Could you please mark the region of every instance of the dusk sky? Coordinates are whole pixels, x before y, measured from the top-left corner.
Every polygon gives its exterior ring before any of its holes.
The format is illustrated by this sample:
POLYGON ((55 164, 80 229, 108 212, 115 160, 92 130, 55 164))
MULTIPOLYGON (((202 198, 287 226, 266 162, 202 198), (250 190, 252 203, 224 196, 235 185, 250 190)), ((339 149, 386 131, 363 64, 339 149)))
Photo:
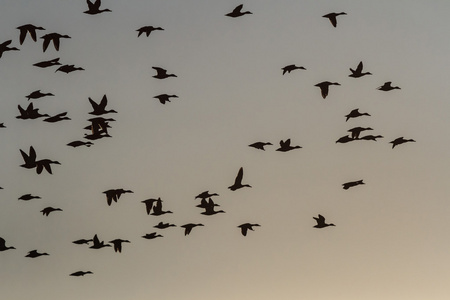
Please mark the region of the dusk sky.
POLYGON ((36 299, 157 300, 258 300, 291 299, 338 300, 360 299, 369 300, 447 300, 450 294, 450 204, 450 140, 448 132, 450 125, 450 40, 449 1, 399 0, 237 1, 175 0, 103 0, 100 7, 111 11, 93 15, 84 13, 89 8, 85 0, 0 0, 0 43, 10 40, 19 51, 4 51, 0 59, 0 122, 7 128, 0 128, 0 237, 16 249, 0 251, 1 298, 15 300, 36 299), (106 108, 118 111, 100 116, 112 119, 107 137, 91 141, 93 146, 70 147, 66 144, 77 140, 86 142, 93 108, 88 99, 99 102, 105 94, 108 100, 106 108), (28 153, 31 145, 39 158, 59 161, 51 166, 52 173, 19 167, 24 163, 20 150, 28 153), (25 109, 30 104, 49 116, 65 112, 70 119, 50 124, 42 118, 20 120, 18 105, 25 109), (92 249, 71 242, 81 239, 92 239, 95 234, 106 243, 117 238, 127 240, 120 254, 111 247, 92 249), (205 216, 195 196, 206 190, 220 195, 212 198, 225 213, 205 216), (335 143, 354 127, 371 127, 359 136, 380 135, 378 139, 335 143), (164 209, 174 213, 157 216, 147 214, 143 200, 161 197, 164 209), (18 27, 29 23, 46 29, 37 31, 37 43, 28 34, 21 46, 18 27), (44 53, 42 36, 55 32, 72 38, 61 38, 59 52, 51 42, 44 53), (122 188, 130 191, 108 206, 104 191, 122 188), (242 183, 252 185, 233 191, 229 190, 241 166, 244 171, 242 183), (224 16, 240 4, 251 13, 235 18, 224 16), (178 76, 157 80, 153 67, 161 67, 178 76), (316 84, 325 81, 335 82, 325 100, 316 84), (276 151, 286 139, 302 147, 288 152, 276 151), (362 60, 367 75, 359 78, 348 77, 362 60), (33 64, 58 58, 61 65, 41 69, 33 64), (314 228, 319 213, 336 226, 314 228), (238 226, 244 223, 260 224, 243 237, 238 226), (165 29, 138 36, 137 30, 146 25, 165 29), (63 64, 84 68, 67 74, 56 70, 63 64), (37 90, 55 95, 27 100, 26 96, 37 90), (153 97, 161 94, 178 95, 163 105, 153 97), (371 115, 346 120, 345 116, 355 109, 371 115), (181 224, 202 223, 186 236, 181 224), (282 68, 291 64, 305 67, 283 75, 282 68), (401 88, 389 91, 377 90, 387 81, 401 88), (34 258, 25 257, 32 249, 50 254, 34 258), (256 142, 270 142, 263 151, 248 146, 256 142), (338 13, 336 28, 323 14, 338 13), (400 137, 415 140, 392 147, 392 141, 400 137), (342 184, 361 180, 365 183, 345 190, 342 184), (49 206, 62 209, 45 216, 40 211, 49 206), (161 221, 177 225, 166 229, 153 228, 161 221), (17 200, 24 194, 38 195, 41 199, 17 200), (141 237, 154 232, 164 237, 149 240, 141 237), (94 273, 78 277, 69 275, 80 270, 94 273))

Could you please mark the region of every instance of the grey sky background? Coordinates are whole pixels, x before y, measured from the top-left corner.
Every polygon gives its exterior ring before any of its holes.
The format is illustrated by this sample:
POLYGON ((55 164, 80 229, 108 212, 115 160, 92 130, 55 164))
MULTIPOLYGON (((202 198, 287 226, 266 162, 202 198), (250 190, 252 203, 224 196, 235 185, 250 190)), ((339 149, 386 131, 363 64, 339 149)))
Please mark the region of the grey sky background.
POLYGON ((17 249, 0 252, 1 291, 3 299, 183 299, 187 300, 352 299, 448 299, 450 270, 448 229, 450 225, 448 200, 450 167, 448 138, 450 43, 447 1, 246 1, 243 8, 254 13, 235 19, 224 16, 242 2, 102 0, 102 7, 113 11, 93 16, 82 13, 87 9, 86 1, 21 1, 0 0, 0 43, 9 40, 21 51, 6 51, 0 59, 0 120, 8 128, 1 128, 0 213, 0 236, 17 249), (117 110, 109 132, 112 137, 97 140, 92 147, 69 148, 66 143, 83 139, 92 108, 87 97, 99 102, 106 93, 109 109, 117 110), (56 95, 32 101, 41 112, 53 115, 67 110, 70 120, 52 124, 38 120, 19 120, 17 105, 28 106, 25 96, 37 89, 56 95), (53 32, 72 36, 62 40, 59 52, 51 44, 44 54, 41 39, 34 43, 29 36, 21 46, 17 27, 29 23, 46 28, 37 37, 53 32), (52 166, 53 175, 19 167, 23 162, 19 149, 27 151, 33 145, 39 158, 50 158, 62 164, 52 166), (71 243, 75 240, 96 235, 105 242, 118 238, 131 240, 119 254, 108 248, 97 250, 71 243), (206 190, 220 194, 214 199, 226 213, 213 216, 201 215, 194 196, 206 190), (345 144, 334 143, 356 125, 375 129, 367 133, 385 137, 376 141, 356 141, 345 144), (62 64, 72 64, 86 69, 68 74, 34 67, 34 63, 59 57, 62 64), (147 216, 142 200, 160 197, 171 215, 147 216), (130 189, 135 193, 122 195, 118 202, 108 206, 103 191, 116 188, 130 189), (235 191, 228 190, 241 166, 244 170, 244 182, 253 186, 235 191), (290 139, 304 148, 285 153, 275 151, 280 140, 290 139), (154 79, 152 66, 160 66, 179 77, 162 80, 154 79), (356 79, 348 76, 361 60, 372 75, 356 79), (329 96, 324 100, 315 84, 326 80, 342 84, 330 87, 329 96), (314 229, 316 214, 321 214, 337 227, 314 229), (244 238, 237 226, 246 222, 262 224, 244 238), (137 29, 148 24, 166 29, 137 37, 137 29), (335 29, 323 16, 329 12, 343 12, 335 29), (181 225, 189 222, 205 224, 185 237, 181 225), (293 63, 307 68, 283 76, 280 68, 293 63), (345 115, 356 108, 372 115, 345 121, 345 115), (180 96, 163 105, 151 97, 164 93, 180 96), (400 136, 417 140, 391 149, 389 142, 400 136), (263 152, 247 146, 257 140, 274 143, 263 152), (375 89, 388 80, 402 89, 386 92, 375 89), (342 183, 363 179, 366 184, 343 191, 342 183), (33 259, 24 257, 33 248, 51 255, 33 259), (45 217, 39 212, 48 205, 64 209, 45 217), (178 227, 161 230, 152 227, 161 221, 175 223, 178 227), (43 198, 25 202, 16 199, 27 192, 43 198), (152 240, 140 238, 156 230, 165 237, 152 240), (94 272, 81 278, 68 275, 78 270, 94 272))

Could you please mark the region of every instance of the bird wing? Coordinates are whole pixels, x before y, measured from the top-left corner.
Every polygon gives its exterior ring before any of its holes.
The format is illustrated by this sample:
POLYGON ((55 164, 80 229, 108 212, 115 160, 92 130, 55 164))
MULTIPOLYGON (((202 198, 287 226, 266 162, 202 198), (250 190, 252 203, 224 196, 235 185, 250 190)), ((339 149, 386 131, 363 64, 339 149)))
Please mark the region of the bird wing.
POLYGON ((101 109, 105 109, 105 108, 107 104, 107 99, 106 95, 104 95, 101 100, 99 106, 101 109))
POLYGON ((50 38, 46 37, 45 39, 44 37, 43 46, 43 52, 45 52, 48 47, 50 42, 50 38))
POLYGON ((242 166, 239 170, 237 175, 235 179, 235 185, 237 185, 241 184, 243 176, 243 169, 242 166))
POLYGON ((241 226, 243 225, 240 226, 242 235, 245 236, 247 235, 248 228, 245 226, 241 226))
POLYGON ((238 5, 235 9, 234 9, 232 13, 238 13, 242 10, 243 6, 243 4, 238 5))
MULTIPOLYGON (((20 35, 19 40, 20 38, 20 44, 22 45, 25 39, 27 31, 25 29, 21 28, 20 29, 20 35)), ((32 38, 36 41, 36 37, 32 38)))
POLYGON ((3 248, 5 248, 5 245, 6 243, 4 239, 0 237, 0 249, 3 248))
POLYGON ((358 65, 355 71, 358 73, 361 73, 363 68, 363 65, 362 60, 358 65))

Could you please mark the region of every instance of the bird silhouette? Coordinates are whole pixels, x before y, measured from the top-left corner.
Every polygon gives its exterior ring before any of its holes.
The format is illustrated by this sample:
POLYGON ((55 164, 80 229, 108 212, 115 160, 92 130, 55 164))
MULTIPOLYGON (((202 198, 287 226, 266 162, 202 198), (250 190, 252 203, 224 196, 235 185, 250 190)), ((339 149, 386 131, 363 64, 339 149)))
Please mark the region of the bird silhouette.
POLYGON ((415 140, 411 139, 406 139, 403 137, 400 137, 388 143, 392 143, 392 148, 393 150, 395 146, 405 143, 410 142, 416 142, 415 140))
POLYGON ((292 71, 298 69, 305 70, 307 69, 302 66, 297 66, 294 64, 290 64, 292 65, 288 65, 282 68, 282 75, 285 75, 285 73, 290 73, 292 71))
POLYGON ((95 236, 93 238, 93 245, 88 248, 95 249, 100 249, 106 247, 111 247, 111 245, 109 244, 104 244, 104 241, 102 241, 100 242, 96 233, 95 236))
POLYGON ((197 207, 205 209, 210 209, 212 206, 212 210, 214 206, 220 206, 219 204, 215 204, 211 198, 209 198, 209 201, 205 201, 207 200, 203 198, 202 200, 201 198, 201 203, 195 206, 197 207))
POLYGON ((87 244, 88 246, 89 242, 93 242, 93 239, 80 239, 78 240, 72 242, 72 243, 80 245, 83 244, 87 244))
POLYGON ((355 127, 347 131, 351 133, 352 140, 353 139, 358 139, 361 132, 364 131, 369 130, 373 130, 372 128, 368 127, 365 128, 361 127, 355 127))
POLYGON ((18 107, 20 114, 20 115, 15 117, 18 119, 24 119, 22 120, 31 119, 35 119, 43 117, 51 117, 47 114, 43 114, 39 113, 38 109, 35 109, 33 105, 33 103, 30 103, 26 109, 23 109, 19 104, 18 107))
POLYGON ((335 12, 331 13, 330 13, 323 16, 321 17, 328 18, 331 23, 333 26, 334 27, 338 26, 337 25, 337 16, 342 15, 348 15, 344 12, 338 13, 333 13, 335 12))
POLYGON ((246 14, 252 14, 252 12, 248 11, 242 12, 243 4, 241 4, 234 8, 235 9, 231 12, 226 14, 225 16, 231 17, 234 18, 242 16, 246 14))
POLYGON ((253 227, 256 226, 261 226, 258 224, 257 224, 246 223, 242 224, 238 226, 241 230, 242 235, 245 236, 247 235, 248 230, 250 230, 254 231, 253 227))
POLYGON ((36 170, 37 174, 41 174, 44 168, 49 174, 52 174, 51 165, 52 164, 56 164, 60 165, 60 162, 56 161, 53 161, 49 159, 43 159, 36 161, 36 170))
POLYGON ((48 216, 51 212, 56 211, 61 211, 63 210, 59 208, 48 207, 44 208, 44 209, 40 211, 41 213, 42 211, 43 215, 48 216))
POLYGON ((160 67, 151 67, 158 73, 155 75, 151 77, 159 79, 164 79, 170 77, 177 77, 177 75, 173 74, 168 74, 166 70, 160 67))
POLYGON ((142 238, 149 239, 154 239, 158 237, 164 237, 161 235, 156 233, 156 232, 152 232, 154 233, 146 234, 143 236, 142 237, 142 238))
POLYGON ((326 81, 314 85, 320 88, 322 97, 325 99, 327 96, 329 92, 329 86, 332 85, 336 85, 340 86, 340 84, 336 82, 332 82, 326 81))
POLYGON ((346 123, 350 118, 354 118, 362 116, 370 116, 370 114, 366 113, 361 113, 360 114, 359 109, 353 109, 350 113, 345 116, 346 118, 346 123))
POLYGON ((92 15, 94 15, 105 12, 111 12, 111 10, 109 9, 100 9, 101 4, 101 0, 97 0, 94 2, 89 1, 91 0, 86 0, 88 6, 88 10, 86 11, 84 11, 84 13, 92 15))
POLYGON ((1 237, 0 238, 0 251, 5 251, 11 249, 16 249, 15 247, 11 246, 7 247, 6 245, 6 241, 1 237))
POLYGON ((78 272, 71 273, 70 276, 74 276, 78 277, 79 276, 83 276, 87 274, 93 274, 93 272, 89 271, 76 271, 78 272))
POLYGON ((10 43, 11 45, 12 40, 8 40, 0 44, 0 58, 1 58, 4 52, 9 51, 19 51, 19 49, 15 47, 9 47, 10 43))
POLYGON ((189 223, 181 226, 179 226, 185 229, 184 232, 184 236, 189 235, 193 228, 199 226, 204 226, 203 224, 199 223, 200 224, 189 223))
POLYGON ((23 158, 25 163, 21 165, 20 166, 24 168, 31 169, 36 167, 36 154, 35 149, 31 146, 30 145, 29 154, 26 154, 23 150, 19 149, 21 154, 23 158))
POLYGON ((53 116, 43 119, 43 121, 53 123, 65 120, 71 120, 70 118, 66 116, 67 114, 67 112, 62 112, 64 113, 60 113, 54 116, 53 116))
POLYGON ((20 30, 20 37, 19 35, 20 45, 22 45, 26 37, 26 36, 28 32, 35 43, 37 41, 36 30, 45 30, 45 28, 37 26, 30 24, 26 24, 16 28, 20 30))
POLYGON ((114 251, 117 252, 121 253, 122 251, 122 243, 130 243, 130 241, 128 240, 119 239, 115 239, 111 241, 108 242, 111 243, 112 243, 114 247, 114 251))
POLYGON ((257 142, 253 143, 247 146, 251 147, 261 150, 265 151, 265 148, 263 148, 267 145, 272 145, 272 143, 268 142, 257 142))
POLYGON ((219 194, 215 193, 209 193, 209 191, 205 191, 201 193, 196 196, 195 199, 204 199, 209 198, 215 196, 219 196, 219 194))
POLYGON ((0 128, 5 128, 7 127, 3 124, 5 123, 0 123, 0 128))
POLYGON ((97 116, 109 113, 117 113, 117 111, 113 110, 105 110, 106 106, 108 102, 106 95, 104 95, 101 100, 99 104, 94 101, 89 97, 88 98, 93 110, 92 112, 88 112, 90 113, 88 114, 97 115, 97 116))
POLYGON ((156 225, 152 227, 160 229, 165 229, 171 227, 176 227, 176 225, 174 224, 160 222, 156 225))
POLYGON ((112 200, 113 201, 117 203, 117 201, 123 193, 133 193, 133 191, 129 190, 125 190, 121 188, 119 189, 112 189, 102 192, 107 195, 106 196, 108 206, 110 206, 112 204, 112 200))
POLYGON ((363 136, 358 139, 361 140, 369 140, 376 141, 378 137, 379 138, 383 138, 383 136, 379 135, 373 136, 375 135, 365 135, 367 136, 363 136))
POLYGON ((31 250, 33 251, 29 251, 27 255, 25 257, 35 258, 40 256, 49 255, 48 253, 40 253, 36 251, 38 250, 31 250))
POLYGON ((62 64, 58 62, 60 58, 54 58, 56 59, 47 60, 49 61, 44 61, 33 64, 33 66, 39 67, 42 68, 46 68, 51 66, 60 65, 62 64))
POLYGON ((302 148, 303 147, 296 145, 298 146, 291 146, 291 141, 292 140, 288 139, 285 141, 281 140, 280 143, 280 148, 276 149, 276 151, 285 152, 296 149, 302 148))
POLYGON ((111 118, 95 117, 95 118, 91 118, 87 120, 92 123, 91 124, 90 126, 85 127, 85 129, 90 130, 91 130, 92 134, 103 134, 103 133, 107 134, 108 132, 108 128, 112 128, 109 126, 109 122, 114 121, 116 120, 111 118))
POLYGON ((352 74, 349 75, 349 77, 358 78, 367 75, 372 75, 372 73, 368 72, 362 72, 363 66, 362 60, 358 65, 356 69, 354 71, 351 67, 350 70, 352 74))
POLYGON ((157 199, 147 199, 140 202, 144 203, 146 206, 146 210, 148 215, 150 215, 151 212, 153 208, 154 203, 155 203, 159 200, 161 199, 159 198, 157 199))
POLYGON ((221 210, 216 211, 213 207, 218 205, 211 205, 208 203, 209 204, 205 207, 202 207, 206 210, 200 214, 209 216, 214 215, 220 213, 225 213, 225 211, 221 210))
POLYGON ((178 98, 178 96, 176 95, 161 94, 159 95, 152 97, 158 99, 161 104, 165 104, 166 102, 170 102, 170 98, 178 98))
POLYGON ((150 214, 152 215, 159 216, 164 214, 171 213, 173 212, 171 211, 163 211, 162 208, 162 201, 159 197, 155 202, 156 202, 154 206, 153 207, 153 213, 150 214))
POLYGON ((348 136, 344 136, 340 138, 335 142, 337 143, 347 143, 355 140, 350 136, 346 135, 348 136))
POLYGON ((344 190, 348 190, 349 188, 354 187, 358 185, 361 185, 366 184, 362 181, 364 180, 359 180, 357 181, 348 182, 343 184, 342 185, 344 190))
POLYGON ((161 30, 161 31, 164 30, 163 28, 159 27, 148 26, 144 26, 140 28, 135 31, 138 31, 138 38, 141 34, 145 33, 147 37, 151 34, 152 31, 161 30))
POLYGON ((67 74, 72 72, 75 71, 81 70, 85 70, 84 68, 80 67, 76 67, 73 65, 63 65, 59 67, 55 72, 59 72, 57 71, 63 72, 67 74))
POLYGON ((24 97, 28 99, 28 100, 33 99, 38 99, 47 96, 54 96, 54 94, 50 93, 43 93, 39 90, 37 90, 24 97))
POLYGON ((325 218, 321 215, 319 213, 318 217, 313 217, 316 221, 317 223, 318 224, 312 227, 317 228, 324 228, 330 226, 335 226, 335 225, 331 223, 329 224, 325 223, 325 218))
POLYGON ((392 82, 388 81, 390 82, 386 82, 381 86, 376 89, 383 91, 390 91, 394 89, 400 89, 400 87, 396 86, 391 86, 392 82))
POLYGON ((112 136, 105 132, 95 132, 97 133, 90 134, 86 134, 85 133, 84 138, 91 140, 95 140, 107 137, 111 137, 112 136))
POLYGON ((41 199, 41 197, 40 196, 36 196, 29 194, 25 194, 21 196, 17 199, 19 200, 28 201, 34 199, 41 199))
POLYGON ((243 174, 243 168, 241 167, 238 172, 237 176, 236 176, 234 184, 228 187, 230 190, 234 191, 241 188, 246 187, 251 187, 250 185, 246 184, 242 184, 243 174))
POLYGON ((85 142, 77 140, 78 141, 74 141, 67 144, 67 146, 70 146, 75 148, 80 146, 84 146, 89 147, 92 145, 93 145, 93 143, 88 141, 89 142, 85 142))
POLYGON ((47 34, 41 37, 41 39, 45 40, 43 42, 43 51, 44 53, 47 49, 51 41, 52 41, 56 51, 59 51, 60 43, 60 39, 63 38, 71 38, 70 36, 66 35, 62 35, 58 33, 49 33, 51 34, 47 34))

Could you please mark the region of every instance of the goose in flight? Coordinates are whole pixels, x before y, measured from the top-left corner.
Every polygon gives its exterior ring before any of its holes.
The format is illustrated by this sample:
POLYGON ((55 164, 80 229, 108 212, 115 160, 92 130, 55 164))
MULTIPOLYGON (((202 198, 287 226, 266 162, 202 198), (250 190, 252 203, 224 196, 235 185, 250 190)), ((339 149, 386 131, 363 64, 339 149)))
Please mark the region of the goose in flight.
POLYGON ((350 136, 346 135, 348 136, 344 136, 340 138, 335 142, 337 143, 347 143, 355 140, 350 136))
POLYGON ((79 276, 83 276, 87 274, 93 274, 93 272, 89 271, 76 271, 78 272, 71 273, 70 276, 74 276, 78 277, 79 276))
POLYGON ((106 196, 108 206, 110 206, 112 204, 112 200, 113 201, 117 203, 118 198, 119 199, 122 194, 127 193, 133 193, 133 191, 129 190, 125 190, 121 188, 119 189, 111 189, 103 192, 106 196))
POLYGON ((155 75, 151 77, 159 79, 164 79, 170 77, 177 77, 177 75, 173 74, 168 74, 166 70, 160 67, 151 67, 158 73, 155 75))
POLYGON ((251 147, 261 150, 265 151, 265 148, 264 147, 268 145, 272 145, 272 143, 268 142, 257 142, 253 143, 247 146, 251 147))
POLYGON ((105 110, 106 106, 108 102, 106 95, 104 95, 99 103, 94 102, 89 96, 88 99, 93 109, 93 111, 91 112, 88 114, 97 115, 97 116, 109 113, 117 113, 117 111, 113 110, 105 110))
POLYGON ((100 9, 101 4, 101 0, 97 0, 94 2, 89 1, 91 0, 86 0, 88 6, 88 10, 83 12, 86 14, 88 14, 93 15, 105 12, 111 12, 111 10, 109 9, 100 9))
POLYGON ((47 60, 49 61, 44 61, 33 64, 33 66, 39 67, 42 68, 46 68, 51 66, 60 65, 62 64, 58 62, 60 58, 54 58, 56 59, 47 60))
POLYGON ((317 228, 322 228, 330 226, 335 226, 335 225, 331 223, 329 224, 325 223, 325 218, 321 215, 319 213, 318 217, 313 217, 316 221, 317 223, 318 224, 312 227, 317 228))
POLYGON ((362 116, 369 116, 371 115, 367 113, 363 113, 359 112, 359 109, 353 109, 350 113, 345 116, 346 118, 346 123, 350 118, 354 118, 362 116))
POLYGON ((80 239, 78 240, 72 242, 72 243, 80 245, 85 244, 87 244, 88 246, 89 242, 93 242, 93 239, 80 239))
POLYGON ((9 47, 10 43, 11 45, 12 40, 8 40, 0 44, 0 58, 1 58, 4 52, 9 51, 19 51, 19 49, 15 47, 9 47))
POLYGON ((165 229, 171 227, 176 227, 176 225, 174 224, 160 222, 156 225, 152 227, 160 229, 165 229))
POLYGON ((324 100, 326 98, 329 92, 329 86, 332 85, 336 85, 340 86, 340 84, 336 82, 332 82, 326 81, 314 85, 320 88, 321 92, 321 94, 324 100))
POLYGON ((148 26, 144 26, 140 28, 135 31, 138 31, 138 37, 142 35, 141 34, 145 33, 148 38, 152 31, 159 30, 164 30, 163 28, 159 27, 148 26))
POLYGON ((334 27, 338 26, 337 25, 337 16, 342 15, 348 15, 344 12, 336 13, 332 12, 334 13, 330 13, 323 16, 321 17, 328 18, 331 23, 333 26, 334 27))
POLYGON ((364 131, 369 130, 373 130, 373 129, 369 127, 365 128, 361 127, 355 127, 353 128, 348 130, 347 132, 350 132, 351 134, 352 139, 358 139, 361 132, 364 131))
POLYGON ((257 224, 246 223, 242 224, 238 226, 241 230, 242 235, 245 236, 247 235, 248 230, 250 230, 254 231, 253 227, 256 226, 261 226, 258 224, 257 224))
POLYGON ((215 193, 209 193, 209 191, 205 191, 201 193, 196 196, 195 199, 204 199, 209 198, 215 196, 219 196, 219 194, 215 193))
POLYGON ((164 237, 161 235, 156 233, 156 232, 152 232, 154 233, 146 234, 143 236, 142 237, 142 238, 149 239, 154 239, 158 237, 164 237))
POLYGON ((235 9, 231 12, 226 14, 225 16, 231 17, 234 18, 242 16, 246 14, 252 14, 252 12, 248 11, 242 12, 243 4, 241 4, 234 8, 235 9))
POLYGON ((84 146, 89 147, 92 145, 93 145, 93 143, 88 141, 89 142, 85 142, 77 140, 78 141, 74 141, 67 144, 67 146, 70 146, 75 148, 80 146, 84 146))
POLYGON ((26 37, 26 36, 28 32, 35 43, 37 41, 36 30, 46 30, 42 27, 37 26, 30 24, 26 24, 15 28, 20 30, 20 34, 19 38, 20 42, 20 45, 22 45, 26 37))
POLYGON ((190 234, 191 230, 195 227, 200 226, 204 226, 203 224, 199 223, 200 224, 189 223, 181 226, 179 226, 185 229, 184 232, 184 234, 185 236, 190 234))
POLYGON ((236 176, 234 184, 228 187, 230 190, 234 191, 241 188, 246 187, 250 187, 251 189, 251 186, 247 184, 242 184, 243 174, 243 168, 241 167, 238 172, 237 176, 236 176))
POLYGON ((296 145, 298 146, 291 146, 291 141, 292 140, 288 139, 285 141, 281 140, 280 143, 280 148, 276 149, 276 151, 286 152, 292 150, 301 148, 303 147, 296 145))
POLYGON ((214 204, 211 200, 212 204, 208 204, 206 207, 202 207, 206 210, 200 214, 209 216, 214 215, 218 213, 225 213, 225 211, 221 210, 216 211, 214 208, 214 206, 219 206, 216 204, 214 204))
POLYGON ((156 199, 151 199, 153 198, 149 199, 147 199, 140 202, 144 203, 146 206, 146 210, 148 215, 150 215, 151 212, 153 208, 154 203, 156 203, 159 199, 160 201, 160 198, 156 199))
POLYGON ((218 204, 214 203, 214 201, 210 198, 209 197, 209 201, 205 201, 207 200, 203 198, 202 200, 201 198, 201 203, 195 206, 197 207, 205 209, 210 209, 211 207, 213 208, 215 206, 221 206, 218 204))
POLYGON ((122 243, 130 243, 130 241, 128 240, 119 239, 115 239, 111 241, 108 243, 112 243, 114 247, 114 251, 117 252, 121 253, 122 251, 122 243))
POLYGON ((416 142, 415 140, 411 139, 406 139, 403 137, 400 137, 388 143, 392 143, 392 150, 395 146, 408 142, 416 142))
POLYGON ((36 161, 36 170, 37 174, 41 174, 44 168, 49 174, 52 174, 51 165, 52 164, 56 164, 61 165, 61 163, 57 161, 53 161, 49 159, 41 159, 43 160, 36 161))
POLYGON ((67 64, 59 67, 55 72, 59 72, 57 71, 63 72, 67 74, 72 72, 75 71, 81 70, 85 70, 84 68, 80 67, 76 67, 73 65, 67 65, 67 64))
POLYGON ((390 82, 386 82, 381 86, 376 89, 383 91, 390 91, 394 89, 401 89, 400 87, 396 86, 391 86, 392 82, 388 81, 390 82))
POLYGON ((367 136, 363 136, 358 139, 361 140, 368 140, 377 141, 377 138, 383 138, 383 136, 379 135, 373 136, 375 135, 365 135, 367 136))
POLYGON ((171 213, 173 212, 171 211, 163 211, 162 208, 162 201, 159 197, 156 201, 156 203, 153 207, 153 213, 150 214, 152 215, 159 216, 164 214, 171 213))
POLYGON ((111 247, 111 245, 109 244, 104 244, 104 241, 102 241, 100 242, 96 233, 95 236, 93 238, 93 245, 88 248, 95 249, 100 249, 104 247, 111 247))
POLYGON ((36 196, 29 194, 25 194, 21 196, 17 199, 19 200, 28 201, 34 199, 41 199, 41 197, 40 196, 36 196))
POLYGON ((67 114, 67 112, 62 112, 64 113, 60 113, 54 116, 53 116, 43 119, 43 121, 53 123, 65 120, 71 120, 70 118, 66 116, 67 114))
POLYGON ((5 123, 0 123, 0 128, 5 128, 7 127, 3 124, 5 123))
POLYGON ((170 98, 178 98, 178 96, 176 95, 161 94, 159 95, 152 97, 158 99, 161 104, 165 104, 166 102, 170 102, 170 98))
POLYGON ((44 53, 47 49, 51 41, 52 41, 56 51, 59 51, 60 43, 60 39, 63 38, 71 38, 70 36, 66 35, 62 35, 58 33, 49 33, 51 34, 47 34, 41 37, 41 39, 45 40, 43 42, 43 51, 44 53))
POLYGON ((372 73, 368 72, 362 72, 363 66, 362 60, 358 65, 356 69, 354 71, 351 67, 350 70, 352 74, 349 75, 349 77, 358 78, 367 75, 372 75, 372 73))
POLYGON ((344 190, 348 190, 349 188, 354 187, 358 185, 361 185, 366 184, 362 181, 364 180, 359 180, 357 181, 348 182, 343 184, 342 185, 344 190))
POLYGON ((43 114, 39 113, 38 109, 35 109, 33 105, 33 103, 30 103, 26 109, 23 109, 19 104, 18 107, 20 114, 20 115, 15 117, 18 119, 24 119, 22 120, 31 119, 36 119, 42 117, 51 117, 47 114, 43 114))
POLYGON ((11 246, 7 247, 6 245, 6 241, 1 237, 0 238, 0 251, 5 251, 11 249, 16 249, 15 247, 11 246))
POLYGON ((33 251, 29 251, 27 255, 25 257, 35 258, 41 256, 46 255, 50 255, 47 253, 40 253, 36 251, 38 250, 31 250, 33 251))
POLYGON ((282 68, 282 75, 285 75, 285 73, 290 73, 292 71, 298 69, 305 70, 307 69, 302 66, 297 66, 294 64, 290 64, 292 65, 288 65, 282 68))
POLYGON ((24 97, 28 99, 28 102, 31 99, 38 99, 47 96, 54 96, 54 94, 50 93, 42 93, 41 90, 37 90, 24 97))
POLYGON ((35 149, 31 146, 30 145, 29 154, 26 154, 23 150, 19 149, 21 154, 23 158, 25 163, 21 165, 20 166, 24 168, 31 169, 36 167, 36 154, 35 149))
POLYGON ((44 208, 44 209, 40 211, 41 213, 42 211, 43 215, 48 216, 51 212, 56 211, 61 211, 63 210, 59 208, 48 207, 44 208))

